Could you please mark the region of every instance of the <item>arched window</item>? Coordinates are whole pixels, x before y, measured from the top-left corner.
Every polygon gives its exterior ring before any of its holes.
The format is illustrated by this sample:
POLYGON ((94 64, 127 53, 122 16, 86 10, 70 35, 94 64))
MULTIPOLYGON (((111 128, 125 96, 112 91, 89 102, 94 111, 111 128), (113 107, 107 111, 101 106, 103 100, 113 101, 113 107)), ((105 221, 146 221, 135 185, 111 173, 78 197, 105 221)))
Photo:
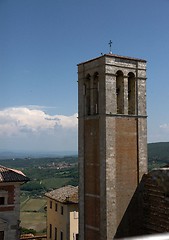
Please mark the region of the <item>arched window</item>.
POLYGON ((116 76, 116 88, 117 104, 117 114, 123 114, 124 112, 124 79, 123 72, 121 71, 117 71, 116 76))
POLYGON ((98 100, 99 94, 98 95, 99 87, 99 76, 97 72, 94 74, 93 81, 93 114, 98 114, 99 112, 99 98, 98 100))
POLYGON ((128 114, 134 115, 135 113, 136 97, 136 84, 135 77, 134 73, 130 72, 128 75, 128 114))
POLYGON ((90 84, 91 76, 88 74, 86 77, 84 84, 84 101, 85 107, 84 105, 85 109, 85 115, 90 115, 91 113, 91 106, 90 108, 91 103, 90 88, 90 84))

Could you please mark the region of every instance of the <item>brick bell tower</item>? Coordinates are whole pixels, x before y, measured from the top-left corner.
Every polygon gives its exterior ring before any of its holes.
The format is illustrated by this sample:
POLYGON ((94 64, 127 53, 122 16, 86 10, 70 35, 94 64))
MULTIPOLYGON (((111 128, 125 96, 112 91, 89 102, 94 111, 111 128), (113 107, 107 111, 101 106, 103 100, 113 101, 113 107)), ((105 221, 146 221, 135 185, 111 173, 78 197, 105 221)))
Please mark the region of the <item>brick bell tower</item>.
POLYGON ((114 237, 136 189, 144 173, 147 173, 147 127, 146 104, 146 62, 145 60, 115 55, 110 53, 82 63, 78 64, 78 89, 79 133, 79 172, 80 180, 79 184, 80 220, 80 240, 112 240, 114 237))

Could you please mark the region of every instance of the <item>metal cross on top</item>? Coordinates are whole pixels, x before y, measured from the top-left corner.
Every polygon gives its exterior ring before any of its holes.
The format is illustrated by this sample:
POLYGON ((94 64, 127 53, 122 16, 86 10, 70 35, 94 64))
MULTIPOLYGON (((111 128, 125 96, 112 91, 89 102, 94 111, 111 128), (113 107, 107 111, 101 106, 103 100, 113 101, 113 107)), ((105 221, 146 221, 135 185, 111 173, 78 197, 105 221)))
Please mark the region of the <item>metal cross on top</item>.
POLYGON ((112 43, 111 39, 109 43, 108 43, 110 47, 110 49, 109 53, 112 53, 111 49, 112 43))

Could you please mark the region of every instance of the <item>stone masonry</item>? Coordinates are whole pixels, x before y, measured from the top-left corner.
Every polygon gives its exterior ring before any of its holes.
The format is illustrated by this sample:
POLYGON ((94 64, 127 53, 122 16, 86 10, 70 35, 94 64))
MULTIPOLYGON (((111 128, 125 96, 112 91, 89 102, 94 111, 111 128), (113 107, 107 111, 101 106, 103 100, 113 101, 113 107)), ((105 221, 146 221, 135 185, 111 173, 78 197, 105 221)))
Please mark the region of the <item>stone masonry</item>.
POLYGON ((144 60, 114 55, 115 54, 107 54, 78 65, 78 89, 79 99, 78 103, 79 113, 79 171, 80 181, 79 185, 80 219, 80 240, 112 240, 116 235, 121 237, 130 236, 130 230, 132 226, 128 216, 125 217, 125 224, 120 228, 122 219, 129 204, 144 173, 147 173, 147 136, 146 101, 146 61, 144 60))

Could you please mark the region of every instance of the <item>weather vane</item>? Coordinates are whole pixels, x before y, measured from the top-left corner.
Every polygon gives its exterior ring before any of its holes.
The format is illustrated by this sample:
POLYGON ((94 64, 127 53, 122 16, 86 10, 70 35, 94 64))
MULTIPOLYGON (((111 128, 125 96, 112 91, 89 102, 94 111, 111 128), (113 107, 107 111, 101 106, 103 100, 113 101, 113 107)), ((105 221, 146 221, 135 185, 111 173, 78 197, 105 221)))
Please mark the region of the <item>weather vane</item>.
POLYGON ((112 43, 111 39, 109 43, 108 43, 110 47, 110 49, 109 53, 112 54, 111 48, 112 44, 112 43))

